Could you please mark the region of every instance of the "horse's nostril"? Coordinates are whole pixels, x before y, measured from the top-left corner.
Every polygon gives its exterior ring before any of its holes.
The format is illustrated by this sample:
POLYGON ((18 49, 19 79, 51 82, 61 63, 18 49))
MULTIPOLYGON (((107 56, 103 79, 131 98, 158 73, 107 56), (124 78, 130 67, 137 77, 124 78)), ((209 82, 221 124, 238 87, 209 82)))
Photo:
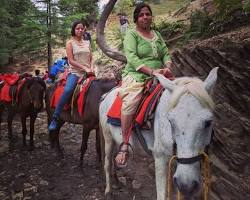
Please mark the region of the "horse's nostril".
POLYGON ((190 189, 191 192, 196 191, 198 189, 199 183, 197 181, 193 181, 192 183, 192 187, 190 189))
POLYGON ((177 179, 178 178, 174 177, 173 181, 176 186, 178 186, 177 179))
POLYGON ((199 184, 198 182, 194 180, 189 184, 182 183, 178 178, 177 179, 175 176, 173 180, 175 185, 176 185, 180 192, 184 194, 185 195, 192 195, 196 190, 197 192, 198 186, 199 188, 199 184))

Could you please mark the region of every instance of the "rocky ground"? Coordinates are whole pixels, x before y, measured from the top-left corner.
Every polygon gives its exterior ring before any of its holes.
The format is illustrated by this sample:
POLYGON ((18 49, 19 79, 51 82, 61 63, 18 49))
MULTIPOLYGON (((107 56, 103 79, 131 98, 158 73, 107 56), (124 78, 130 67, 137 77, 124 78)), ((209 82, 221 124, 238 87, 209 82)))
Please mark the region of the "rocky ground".
MULTIPOLYGON (((96 164, 95 141, 95 132, 92 133, 88 144, 88 149, 84 159, 84 166, 80 169, 79 162, 81 139, 81 125, 65 124, 61 132, 61 143, 64 148, 64 159, 59 159, 51 149, 48 140, 46 112, 42 112, 37 119, 35 132, 35 148, 32 152, 22 147, 22 142, 21 127, 17 117, 13 124, 13 129, 16 140, 13 152, 9 152, 7 133, 7 124, 2 122, 2 137, 0 141, 0 199, 3 200, 104 200, 104 181, 99 168, 96 164)), ((125 200, 150 200, 155 199, 155 190, 152 160, 149 158, 136 156, 130 163, 128 168, 118 171, 119 179, 122 183, 121 188, 115 190, 114 195, 114 199, 125 200)))

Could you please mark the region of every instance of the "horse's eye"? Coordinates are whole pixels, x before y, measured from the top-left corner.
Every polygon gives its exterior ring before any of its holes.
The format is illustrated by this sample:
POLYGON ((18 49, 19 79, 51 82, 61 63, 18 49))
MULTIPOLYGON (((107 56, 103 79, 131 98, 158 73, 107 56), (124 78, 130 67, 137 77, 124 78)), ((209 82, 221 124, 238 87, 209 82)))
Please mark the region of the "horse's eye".
POLYGON ((204 124, 204 127, 207 128, 211 126, 212 122, 212 120, 206 120, 204 124))

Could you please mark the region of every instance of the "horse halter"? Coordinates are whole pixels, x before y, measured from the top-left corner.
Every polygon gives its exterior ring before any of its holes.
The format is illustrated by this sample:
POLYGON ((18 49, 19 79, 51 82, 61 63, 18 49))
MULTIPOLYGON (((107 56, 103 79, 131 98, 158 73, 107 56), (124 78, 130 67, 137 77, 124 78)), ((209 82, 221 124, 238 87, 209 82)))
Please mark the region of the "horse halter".
MULTIPOLYGON (((190 158, 179 158, 175 155, 172 156, 169 162, 168 167, 168 178, 167 176, 168 183, 167 187, 168 195, 168 199, 172 199, 171 196, 173 186, 172 173, 172 164, 174 160, 181 164, 192 164, 198 161, 202 161, 202 166, 201 164, 202 169, 203 179, 203 198, 204 200, 208 200, 210 198, 208 198, 210 183, 210 168, 209 159, 208 155, 204 152, 202 152, 198 155, 190 158)), ((182 199, 180 191, 178 189, 177 196, 177 200, 181 200, 182 199)), ((174 148, 176 151, 176 144, 174 144, 175 148, 174 148)))
POLYGON ((202 153, 198 155, 193 157, 187 158, 180 158, 176 157, 176 161, 181 164, 192 164, 198 161, 200 161, 204 158, 204 154, 202 153))

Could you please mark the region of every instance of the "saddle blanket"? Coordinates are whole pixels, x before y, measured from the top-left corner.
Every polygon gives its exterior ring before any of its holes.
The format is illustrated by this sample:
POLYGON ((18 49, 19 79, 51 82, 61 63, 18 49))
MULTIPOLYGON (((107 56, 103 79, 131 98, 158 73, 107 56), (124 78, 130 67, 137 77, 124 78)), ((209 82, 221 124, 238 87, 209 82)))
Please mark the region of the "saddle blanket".
MULTIPOLYGON (((161 95, 163 88, 160 84, 157 84, 153 90, 148 94, 144 97, 143 97, 140 105, 136 113, 135 121, 139 126, 143 126, 143 124, 147 122, 148 117, 153 113, 156 107, 157 103, 158 100, 161 95)), ((120 126, 121 124, 121 112, 122 100, 118 94, 110 109, 107 114, 108 119, 108 123, 109 123, 116 126, 120 126)))
POLYGON ((18 74, 4 74, 0 77, 2 84, 0 91, 0 101, 9 102, 13 101, 18 102, 18 96, 20 89, 24 83, 25 81, 25 79, 20 79, 20 75, 18 74))
MULTIPOLYGON (((91 85, 92 81, 96 79, 94 78, 96 77, 92 76, 88 78, 81 84, 80 85, 79 83, 75 89, 76 92, 77 89, 81 90, 76 95, 77 101, 77 105, 78 113, 81 115, 79 116, 83 116, 84 110, 84 106, 86 97, 88 90, 91 85), (79 88, 80 86, 80 89, 79 88)), ((59 101, 62 94, 64 90, 65 84, 65 80, 62 80, 62 82, 58 84, 53 94, 51 99, 50 106, 53 108, 55 108, 59 101)), ((66 110, 70 109, 73 104, 68 103, 68 104, 65 105, 63 109, 66 110)), ((70 102, 74 102, 75 98, 75 97, 73 94, 73 96, 70 102)), ((74 94, 76 93, 74 92, 74 94)))

